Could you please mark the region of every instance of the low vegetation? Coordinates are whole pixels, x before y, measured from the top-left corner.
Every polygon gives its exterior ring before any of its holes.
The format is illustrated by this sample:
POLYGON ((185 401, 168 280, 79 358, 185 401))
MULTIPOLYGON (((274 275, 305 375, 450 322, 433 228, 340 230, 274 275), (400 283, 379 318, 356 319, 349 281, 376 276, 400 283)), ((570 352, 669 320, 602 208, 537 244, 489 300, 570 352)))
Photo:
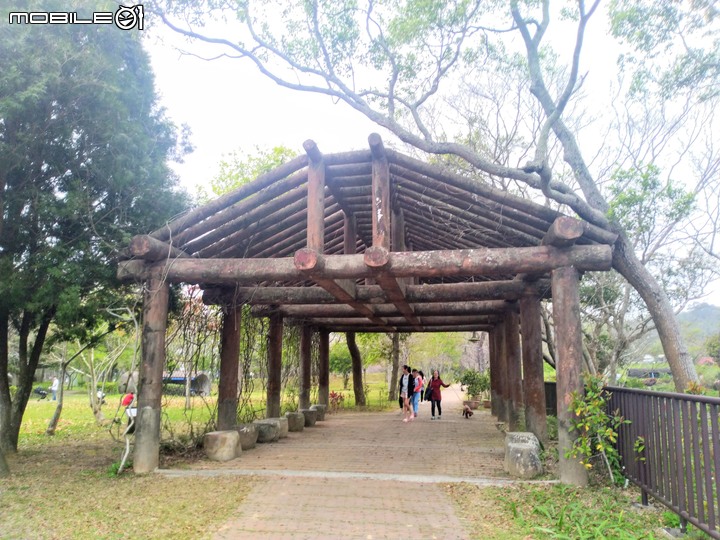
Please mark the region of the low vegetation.
POLYGON ((455 502, 460 519, 473 530, 475 538, 487 540, 564 539, 625 539, 630 540, 662 538, 658 531, 665 525, 662 512, 657 508, 652 507, 645 509, 633 504, 640 499, 638 492, 632 489, 598 488, 583 489, 557 484, 531 484, 497 488, 482 488, 468 484, 448 484, 445 489, 455 502))

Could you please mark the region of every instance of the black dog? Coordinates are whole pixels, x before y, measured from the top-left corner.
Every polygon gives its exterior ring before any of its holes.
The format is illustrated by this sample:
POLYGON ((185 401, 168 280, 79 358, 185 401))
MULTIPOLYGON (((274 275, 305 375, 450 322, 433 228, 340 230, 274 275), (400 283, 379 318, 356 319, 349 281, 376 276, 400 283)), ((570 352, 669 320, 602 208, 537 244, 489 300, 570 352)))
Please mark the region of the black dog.
POLYGON ((38 395, 38 400, 40 400, 45 399, 48 395, 48 391, 40 387, 36 387, 33 391, 33 393, 38 395))

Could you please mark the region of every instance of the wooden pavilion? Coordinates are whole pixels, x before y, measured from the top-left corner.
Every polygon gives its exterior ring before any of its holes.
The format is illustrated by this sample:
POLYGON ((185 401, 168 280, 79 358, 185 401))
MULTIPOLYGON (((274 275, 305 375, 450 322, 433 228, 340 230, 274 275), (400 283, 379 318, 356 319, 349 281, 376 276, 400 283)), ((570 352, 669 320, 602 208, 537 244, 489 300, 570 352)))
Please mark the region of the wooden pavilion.
POLYGON ((546 439, 540 300, 552 298, 556 338, 558 411, 561 481, 583 485, 586 471, 575 461, 566 459, 562 450, 570 444, 568 400, 572 391, 581 390, 581 338, 578 285, 582 272, 609 270, 616 234, 489 186, 480 181, 384 148, 380 135, 370 134, 368 150, 323 155, 313 141, 304 142, 305 154, 263 175, 252 182, 182 216, 149 235, 132 238, 127 260, 119 262, 118 277, 144 282, 144 316, 134 471, 151 472, 159 463, 160 412, 169 283, 200 284, 205 303, 224 306, 217 425, 226 430, 236 423, 240 307, 252 304, 254 314, 270 317, 267 395, 267 417, 280 415, 280 370, 283 324, 302 324, 300 407, 309 406, 312 333, 319 333, 318 402, 328 404, 328 337, 331 332, 408 332, 476 331, 489 332, 492 412, 514 431, 520 409, 524 408, 527 427, 542 439, 546 439))

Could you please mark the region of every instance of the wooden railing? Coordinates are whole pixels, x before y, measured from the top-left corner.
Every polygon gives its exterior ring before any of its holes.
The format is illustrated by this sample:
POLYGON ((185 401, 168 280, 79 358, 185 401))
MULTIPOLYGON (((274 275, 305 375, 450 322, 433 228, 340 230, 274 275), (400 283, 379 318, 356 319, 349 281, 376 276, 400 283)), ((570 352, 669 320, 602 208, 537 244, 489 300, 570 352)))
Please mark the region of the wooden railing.
POLYGON ((720 432, 718 422, 720 399, 703 396, 606 387, 611 394, 609 405, 612 411, 619 410, 620 415, 631 422, 620 427, 618 445, 627 478, 642 490, 643 503, 647 504, 649 494, 680 516, 681 528, 685 529, 688 522, 715 538, 719 538, 720 505, 719 501, 720 487, 720 432))

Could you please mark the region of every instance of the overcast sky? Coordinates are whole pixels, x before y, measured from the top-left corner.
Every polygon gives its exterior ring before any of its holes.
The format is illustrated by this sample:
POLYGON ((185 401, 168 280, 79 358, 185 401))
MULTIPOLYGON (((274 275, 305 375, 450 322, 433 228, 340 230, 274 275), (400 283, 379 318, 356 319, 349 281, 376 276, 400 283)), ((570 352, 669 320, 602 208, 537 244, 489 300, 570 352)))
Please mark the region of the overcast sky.
POLYGON ((164 30, 162 44, 151 37, 146 42, 156 79, 156 87, 163 104, 176 124, 187 123, 191 128, 195 151, 185 159, 185 163, 176 168, 183 184, 193 191, 195 186, 206 182, 217 173, 220 159, 234 150, 252 154, 256 146, 262 149, 285 146, 302 153, 302 142, 312 138, 323 153, 346 151, 367 148, 367 139, 370 133, 378 131, 389 144, 391 135, 345 104, 335 104, 329 97, 282 88, 262 75, 249 61, 225 58, 209 61, 180 54, 170 46, 182 42, 172 31, 164 30))

